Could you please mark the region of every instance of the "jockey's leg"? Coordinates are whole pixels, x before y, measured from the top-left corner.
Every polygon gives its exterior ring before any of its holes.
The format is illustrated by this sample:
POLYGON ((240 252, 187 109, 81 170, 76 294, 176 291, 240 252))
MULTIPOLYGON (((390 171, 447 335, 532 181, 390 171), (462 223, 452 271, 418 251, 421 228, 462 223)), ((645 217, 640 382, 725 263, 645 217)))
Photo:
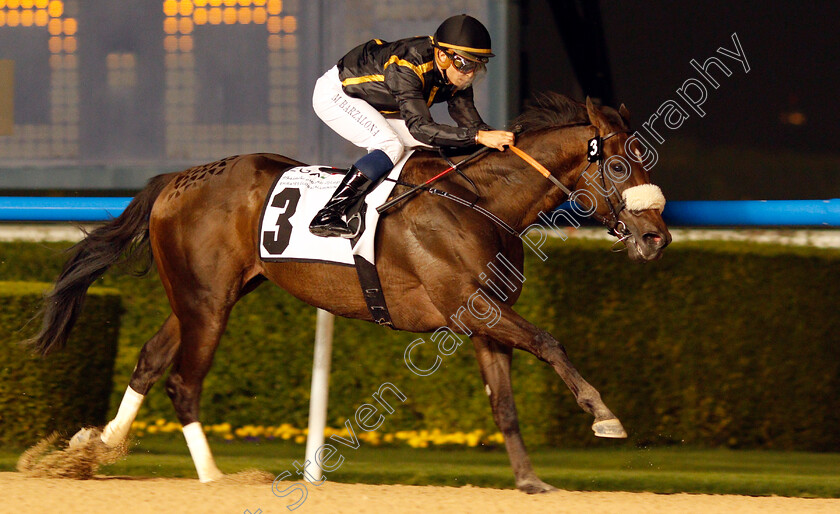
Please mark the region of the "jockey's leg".
POLYGON ((371 185, 393 168, 393 164, 388 156, 382 150, 375 150, 357 161, 350 169, 326 205, 317 214, 313 219, 309 227, 313 234, 324 237, 331 237, 335 236, 348 237, 355 236, 354 230, 350 229, 343 218, 351 207, 357 204, 369 190, 371 185))
POLYGON ((328 71, 316 82, 312 101, 314 111, 328 126, 345 139, 369 152, 354 164, 323 210, 316 215, 309 228, 313 234, 326 237, 333 236, 354 236, 341 216, 364 196, 371 184, 389 172, 404 153, 404 145, 400 136, 382 114, 364 100, 348 96, 343 91, 336 66, 328 71))

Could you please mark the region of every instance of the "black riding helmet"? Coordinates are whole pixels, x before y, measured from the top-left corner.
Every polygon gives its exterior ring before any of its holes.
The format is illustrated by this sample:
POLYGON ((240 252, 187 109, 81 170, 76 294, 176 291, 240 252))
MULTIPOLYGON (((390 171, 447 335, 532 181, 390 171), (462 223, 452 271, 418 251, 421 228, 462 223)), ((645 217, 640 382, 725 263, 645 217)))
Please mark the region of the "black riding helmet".
POLYGON ((488 62, 489 58, 494 56, 491 50, 491 39, 488 31, 481 22, 465 13, 447 18, 438 28, 433 37, 433 44, 446 52, 454 52, 468 59, 484 63, 488 62))

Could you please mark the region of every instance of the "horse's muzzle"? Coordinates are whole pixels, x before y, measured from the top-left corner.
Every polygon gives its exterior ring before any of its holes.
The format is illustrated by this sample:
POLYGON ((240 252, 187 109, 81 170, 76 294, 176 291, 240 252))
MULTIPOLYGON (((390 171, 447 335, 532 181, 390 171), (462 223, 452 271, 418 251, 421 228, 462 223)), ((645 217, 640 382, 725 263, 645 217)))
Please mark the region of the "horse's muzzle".
POLYGON ((670 243, 672 239, 670 232, 666 228, 664 231, 656 230, 645 231, 641 237, 632 237, 628 250, 628 254, 631 259, 644 262, 654 261, 659 259, 663 256, 663 251, 670 243))
POLYGON ((652 209, 635 212, 623 211, 622 218, 631 236, 625 243, 628 249, 628 256, 633 260, 639 262, 646 262, 658 260, 662 255, 664 249, 672 242, 672 237, 665 224, 658 209, 652 209))

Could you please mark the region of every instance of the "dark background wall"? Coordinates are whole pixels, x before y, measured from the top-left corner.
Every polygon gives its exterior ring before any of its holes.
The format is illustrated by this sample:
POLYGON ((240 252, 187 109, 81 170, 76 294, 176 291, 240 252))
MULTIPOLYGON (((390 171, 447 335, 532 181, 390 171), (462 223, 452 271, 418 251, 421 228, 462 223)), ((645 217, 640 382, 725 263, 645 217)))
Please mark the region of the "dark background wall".
MULTIPOLYGON (((733 72, 728 78, 714 68, 719 89, 708 88, 703 118, 692 111, 679 129, 660 131, 666 142, 656 146, 661 156, 654 175, 671 199, 716 199, 825 198, 837 196, 840 189, 840 157, 837 140, 839 101, 836 91, 840 75, 840 38, 834 25, 840 17, 840 6, 835 2, 794 2, 746 0, 737 2, 706 1, 680 2, 652 0, 641 3, 604 0, 599 2, 608 58, 616 100, 627 104, 633 115, 633 129, 638 129, 667 100, 680 100, 676 92, 688 78, 699 78, 699 74, 689 63, 693 59, 702 64, 711 56, 718 56, 733 72), (751 68, 747 74, 738 62, 715 53, 719 47, 733 49, 732 34, 736 33, 751 68)), ((573 74, 549 0, 522 0, 522 99, 538 91, 555 90, 582 99, 584 95, 573 74)))
MULTIPOLYGON (((159 5, 113 3, 103 0, 66 0, 63 12, 48 19, 66 23, 63 33, 53 37, 46 26, 0 26, 0 59, 15 60, 15 136, 0 136, 0 189, 6 192, 37 188, 78 195, 93 190, 129 193, 152 175, 237 153, 270 150, 309 161, 341 166, 358 158, 359 150, 331 133, 310 110, 313 82, 349 48, 374 36, 389 39, 432 32, 443 17, 465 11, 483 20, 492 32, 497 53, 485 81, 477 89, 477 103, 486 120, 499 127, 519 112, 523 101, 536 92, 554 90, 581 99, 596 92, 576 75, 573 63, 605 72, 616 102, 625 102, 633 114, 633 129, 640 129, 666 101, 680 101, 677 91, 686 80, 700 77, 690 63, 716 56, 733 72, 729 77, 712 70, 721 87, 709 90, 702 118, 683 104, 688 116, 677 130, 664 129, 661 119, 653 123, 665 140, 655 145, 660 158, 653 175, 670 199, 759 199, 835 197, 840 189, 840 153, 836 142, 840 43, 834 23, 840 18, 840 6, 834 2, 739 1, 701 0, 691 2, 594 0, 421 0, 283 1, 280 50, 267 46, 268 24, 242 23, 195 26, 190 52, 165 50, 166 23, 184 18, 165 14, 159 5), (131 86, 114 85, 111 80, 123 76, 107 67, 114 55, 133 59, 131 86), (734 49, 732 35, 737 34, 751 69, 748 73, 736 62, 715 52, 719 47, 734 49), (599 24, 568 22, 578 16, 590 19, 596 12, 599 24), (79 27, 72 35, 65 27, 70 20, 79 27), (51 53, 54 42, 65 49, 51 53)), ((434 117, 446 121, 445 108, 438 107, 434 117)))

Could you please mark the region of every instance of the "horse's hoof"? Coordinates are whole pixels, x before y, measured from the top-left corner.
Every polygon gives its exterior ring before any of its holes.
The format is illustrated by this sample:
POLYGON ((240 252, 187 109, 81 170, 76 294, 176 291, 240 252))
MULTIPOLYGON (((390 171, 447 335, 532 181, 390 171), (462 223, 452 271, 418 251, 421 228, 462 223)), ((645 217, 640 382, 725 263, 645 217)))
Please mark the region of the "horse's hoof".
POLYGON ((67 446, 71 449, 81 448, 87 446, 92 441, 98 439, 101 433, 99 429, 92 427, 86 427, 81 429, 71 437, 67 446))
POLYGON ((596 422, 592 425, 592 429, 597 437, 610 438, 627 438, 627 434, 619 420, 614 418, 614 419, 603 420, 596 422))
POLYGON ((224 479, 226 475, 217 469, 210 472, 202 473, 199 477, 199 483, 212 483, 224 479))
POLYGON ((517 482, 517 489, 518 489, 528 494, 535 494, 553 492, 559 490, 537 478, 532 478, 517 482))

